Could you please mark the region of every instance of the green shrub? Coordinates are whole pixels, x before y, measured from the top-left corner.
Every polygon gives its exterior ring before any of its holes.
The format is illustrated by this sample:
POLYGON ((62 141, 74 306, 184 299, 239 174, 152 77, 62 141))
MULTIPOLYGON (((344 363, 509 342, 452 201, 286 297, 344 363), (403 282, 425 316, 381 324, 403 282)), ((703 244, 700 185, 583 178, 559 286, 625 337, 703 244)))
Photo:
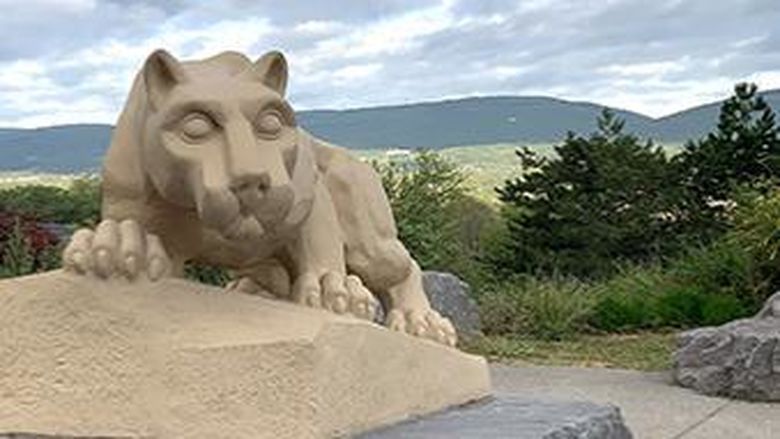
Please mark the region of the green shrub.
POLYGON ((748 286, 740 296, 751 309, 756 310, 761 307, 765 299, 780 287, 780 189, 776 188, 774 182, 770 181, 765 183, 772 188, 765 191, 741 191, 737 207, 734 213, 733 228, 725 238, 730 245, 739 249, 747 255, 751 263, 749 280, 745 282, 748 286))
POLYGON ((685 327, 696 326, 703 322, 703 306, 706 300, 706 296, 696 289, 673 289, 661 293, 656 300, 654 310, 658 317, 658 323, 664 326, 675 327, 685 327))
POLYGON ((612 278, 594 285, 593 292, 596 297, 596 303, 589 321, 591 327, 598 330, 612 332, 630 331, 651 328, 657 325, 657 317, 653 309, 653 302, 658 292, 666 287, 668 282, 662 269, 657 265, 649 266, 627 266, 621 267, 620 272, 612 278))
POLYGON ((480 296, 480 306, 485 332, 491 334, 526 336, 550 340, 564 339, 583 329, 593 306, 593 301, 586 284, 572 279, 555 278, 540 280, 532 278, 499 283, 480 296))
POLYGON ((754 311, 744 297, 751 288, 751 264, 744 251, 724 239, 708 247, 695 247, 665 265, 638 266, 625 268, 612 279, 594 285, 593 293, 597 300, 588 322, 593 329, 610 332, 621 332, 671 327, 680 328, 719 324, 748 315, 754 311))
POLYGON ((688 289, 695 289, 709 295, 725 295, 735 297, 743 297, 746 303, 751 303, 755 288, 754 281, 755 268, 751 254, 739 243, 733 240, 723 238, 708 246, 692 247, 669 264, 667 276, 673 279, 676 284, 684 286, 688 289))
POLYGON ((715 325, 720 325, 736 319, 743 318, 754 313, 744 305, 743 301, 736 297, 725 295, 708 295, 702 307, 702 319, 701 323, 706 326, 715 325))
POLYGON ((746 311, 744 304, 736 297, 724 294, 710 294, 697 289, 669 290, 657 298, 656 309, 660 322, 666 327, 677 327, 682 328, 702 326, 719 325, 738 318, 745 317, 746 311))
POLYGON ((655 315, 651 307, 652 298, 629 294, 612 294, 599 297, 588 320, 589 325, 594 329, 609 332, 624 332, 651 328, 655 326, 655 315))
POLYGON ((522 302, 522 291, 506 282, 482 292, 478 297, 479 308, 483 327, 483 331, 487 334, 500 335, 519 335, 525 332, 527 324, 522 302))

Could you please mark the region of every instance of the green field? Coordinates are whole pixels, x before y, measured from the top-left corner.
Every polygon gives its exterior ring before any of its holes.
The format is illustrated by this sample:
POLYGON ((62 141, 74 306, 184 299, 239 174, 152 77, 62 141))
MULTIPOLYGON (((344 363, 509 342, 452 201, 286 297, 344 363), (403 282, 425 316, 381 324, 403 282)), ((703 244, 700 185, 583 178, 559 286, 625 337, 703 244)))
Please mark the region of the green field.
MULTIPOLYGON (((518 144, 496 144, 492 145, 484 145, 462 146, 447 148, 435 151, 459 166, 467 176, 469 188, 474 195, 480 199, 492 203, 497 202, 496 194, 494 188, 502 185, 506 179, 519 175, 521 171, 520 162, 514 151, 518 148, 518 144)), ((399 155, 397 151, 373 150, 356 151, 359 156, 365 159, 382 161, 399 155)), ((551 144, 529 145, 529 147, 545 155, 551 155, 553 151, 551 144)))
MULTIPOLYGON (((436 151, 462 168, 466 174, 471 192, 478 198, 489 203, 497 203, 495 188, 502 185, 506 179, 521 175, 520 161, 514 152, 521 144, 494 144, 486 145, 457 146, 436 151)), ((75 178, 84 177, 84 174, 75 175, 57 174, 38 174, 30 172, 0 172, 0 189, 13 186, 29 184, 40 184, 60 186, 66 186, 75 178)), ((391 151, 375 149, 353 151, 360 157, 367 160, 383 160, 403 158, 405 153, 398 151, 391 151)), ((545 156, 550 156, 554 153, 552 144, 534 144, 527 146, 545 156)), ((665 145, 665 149, 672 154, 679 151, 681 145, 665 145)))
POLYGON ((93 175, 84 173, 80 174, 66 174, 38 173, 23 171, 2 171, 0 174, 0 189, 9 188, 24 185, 41 185, 61 187, 68 187, 73 180, 86 177, 90 177, 93 175))

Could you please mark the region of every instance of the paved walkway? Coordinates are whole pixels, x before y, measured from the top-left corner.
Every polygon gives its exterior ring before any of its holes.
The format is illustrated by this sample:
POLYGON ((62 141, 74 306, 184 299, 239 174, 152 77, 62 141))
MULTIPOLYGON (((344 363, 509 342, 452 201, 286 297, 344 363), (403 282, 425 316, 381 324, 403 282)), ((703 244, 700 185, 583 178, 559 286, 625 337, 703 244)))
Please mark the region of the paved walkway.
POLYGON ((570 400, 585 400, 601 403, 610 403, 619 406, 636 439, 780 439, 780 404, 750 403, 700 395, 690 390, 671 385, 671 376, 667 373, 647 373, 623 370, 529 366, 508 366, 493 364, 491 368, 494 388, 497 394, 513 394, 525 397, 570 400))

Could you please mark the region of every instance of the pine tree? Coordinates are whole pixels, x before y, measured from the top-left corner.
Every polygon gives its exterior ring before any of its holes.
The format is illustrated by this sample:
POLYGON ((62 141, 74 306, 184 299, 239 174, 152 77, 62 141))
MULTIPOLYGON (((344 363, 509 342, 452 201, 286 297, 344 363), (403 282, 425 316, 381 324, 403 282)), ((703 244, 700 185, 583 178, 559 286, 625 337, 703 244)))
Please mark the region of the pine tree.
POLYGON ((542 158, 526 148, 518 151, 525 173, 520 177, 506 182, 502 188, 497 189, 500 199, 504 204, 503 214, 507 225, 505 244, 491 262, 503 272, 554 272, 581 277, 598 277, 610 274, 618 261, 641 261, 654 258, 676 242, 674 235, 677 187, 669 177, 668 161, 662 149, 649 142, 642 142, 635 136, 623 132, 624 122, 605 109, 597 123, 598 131, 587 138, 570 133, 562 144, 555 147, 556 158, 542 158))
POLYGON ((689 210, 692 217, 697 217, 701 229, 724 229, 728 220, 727 215, 734 202, 734 191, 739 188, 760 189, 767 186, 765 181, 780 178, 780 132, 775 122, 775 114, 758 93, 756 84, 740 83, 735 86, 734 95, 722 104, 716 130, 701 140, 688 142, 675 160, 681 183, 689 194, 689 210))

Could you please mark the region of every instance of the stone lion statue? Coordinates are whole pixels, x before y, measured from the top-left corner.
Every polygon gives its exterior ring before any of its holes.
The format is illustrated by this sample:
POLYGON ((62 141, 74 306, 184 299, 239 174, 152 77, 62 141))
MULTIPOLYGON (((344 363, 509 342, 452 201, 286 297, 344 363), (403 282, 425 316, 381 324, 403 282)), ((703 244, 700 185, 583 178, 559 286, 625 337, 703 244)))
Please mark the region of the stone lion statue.
POLYGON ((170 276, 183 276, 185 261, 197 261, 230 269, 235 278, 228 288, 243 292, 260 294, 371 320, 379 300, 386 310, 386 327, 454 346, 457 339, 452 324, 432 309, 423 290, 420 268, 398 239, 394 220, 379 178, 370 166, 350 156, 344 149, 328 145, 297 127, 294 111, 284 97, 288 76, 287 64, 281 52, 269 52, 253 63, 242 54, 228 51, 200 61, 179 61, 164 50, 152 52, 135 80, 119 119, 103 167, 102 220, 95 229, 78 229, 62 254, 65 270, 104 278, 147 279, 154 281, 170 276))

